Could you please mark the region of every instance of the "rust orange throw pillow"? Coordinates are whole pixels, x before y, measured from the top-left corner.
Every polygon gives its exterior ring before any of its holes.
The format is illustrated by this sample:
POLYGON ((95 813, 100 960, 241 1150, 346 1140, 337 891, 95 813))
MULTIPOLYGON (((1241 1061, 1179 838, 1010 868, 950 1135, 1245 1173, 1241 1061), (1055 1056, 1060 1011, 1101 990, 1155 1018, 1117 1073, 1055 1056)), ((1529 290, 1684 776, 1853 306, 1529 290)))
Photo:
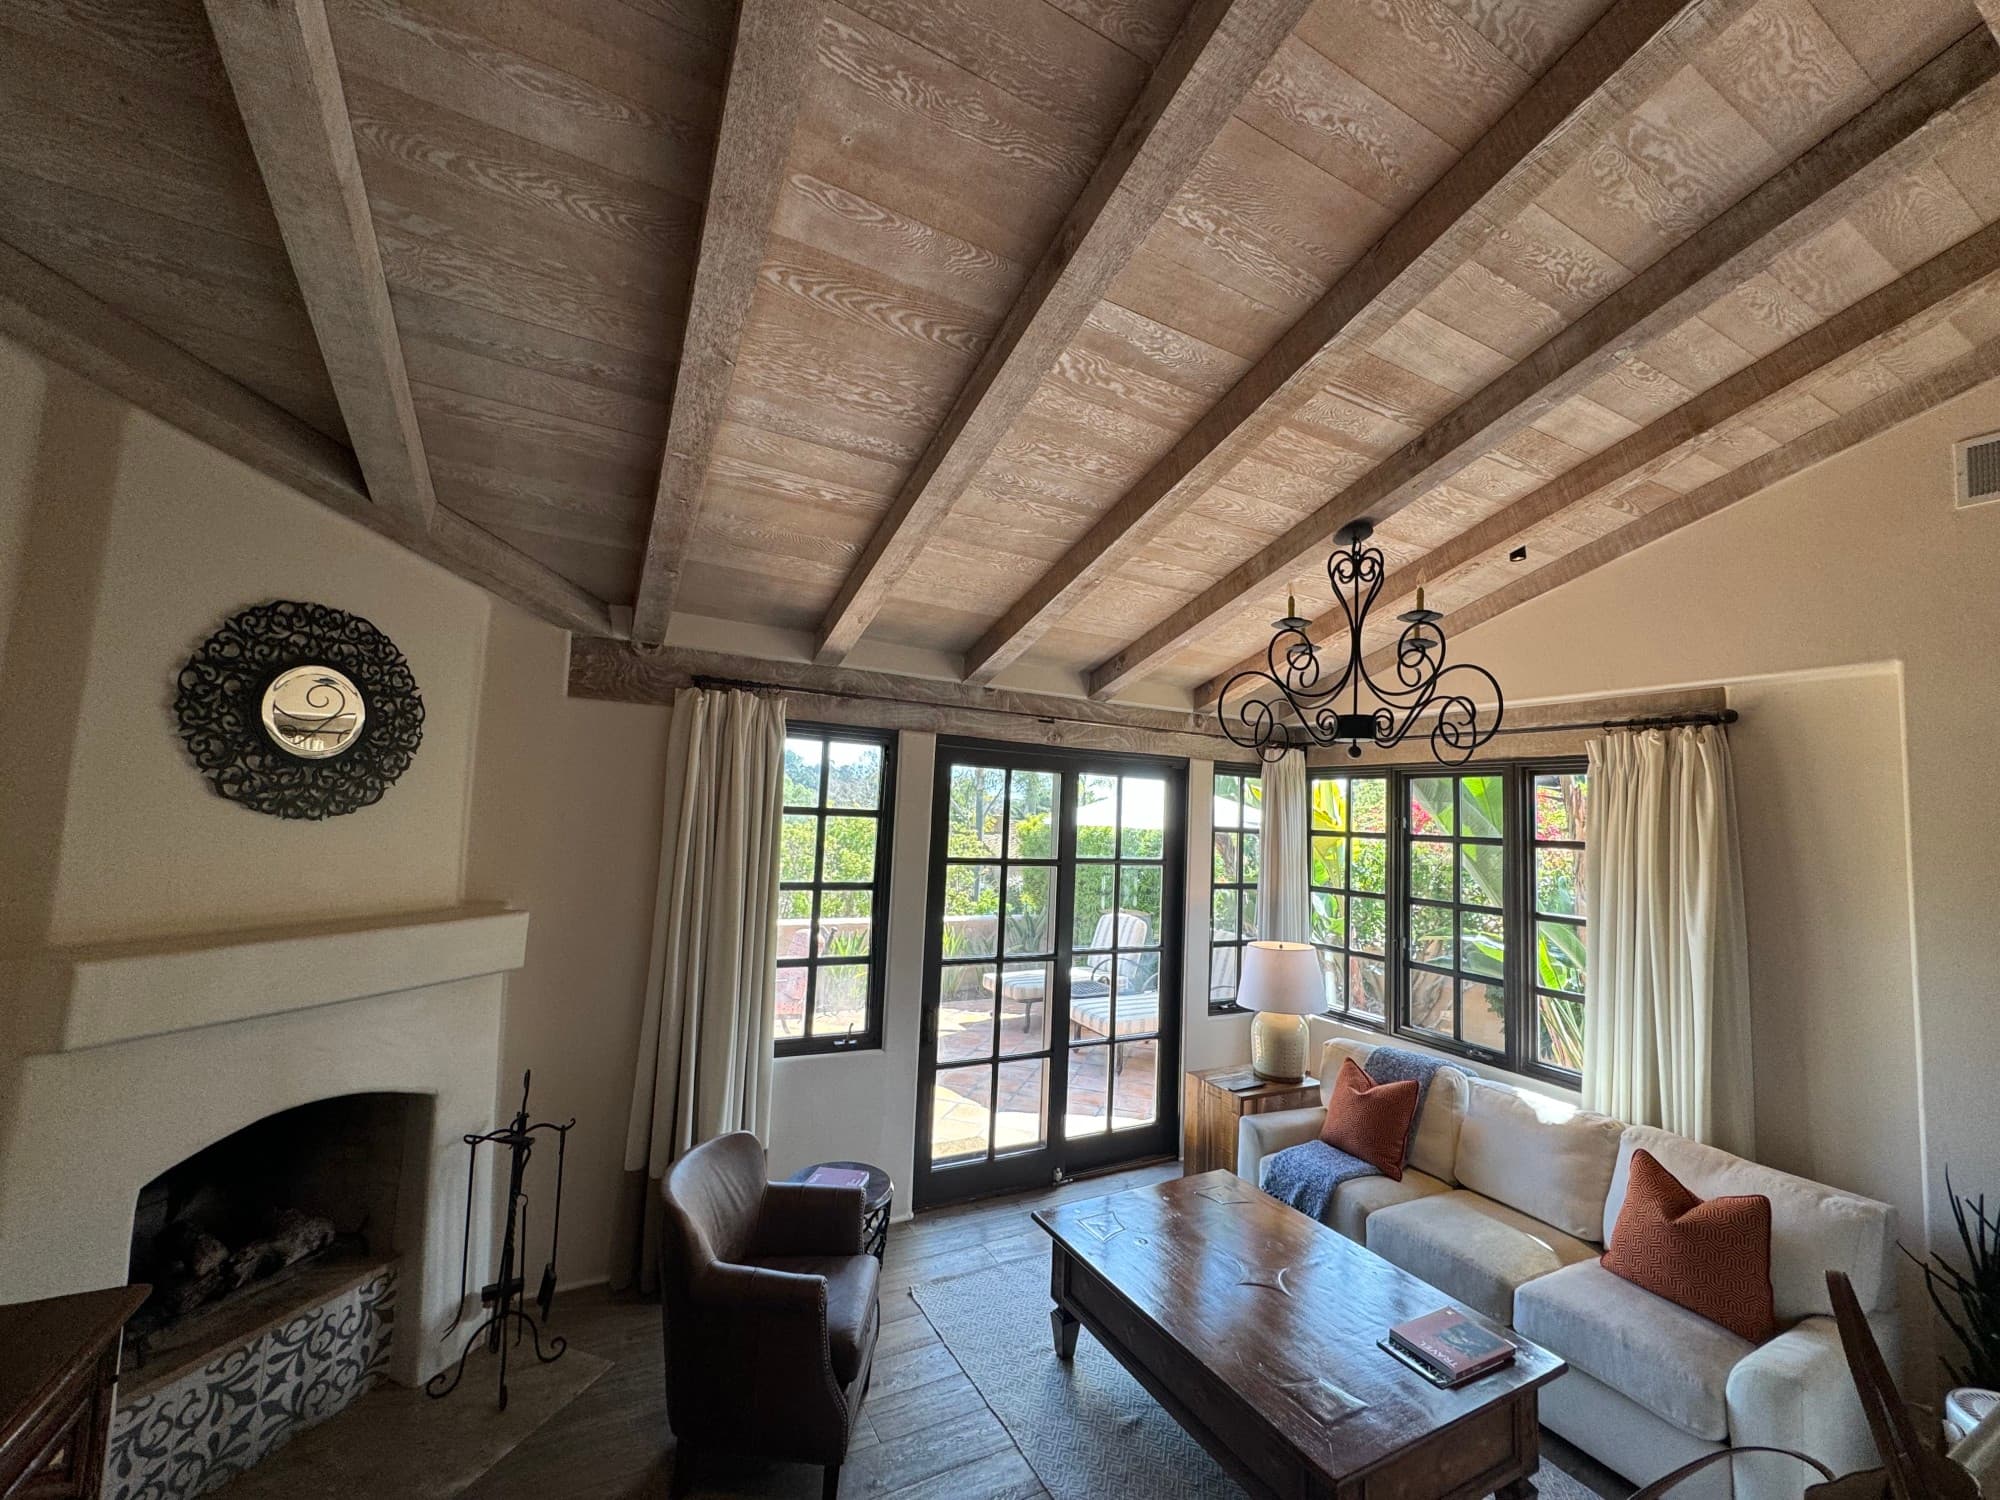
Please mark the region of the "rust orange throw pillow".
POLYGON ((1344 1059, 1333 1086, 1320 1138, 1328 1144, 1372 1165, 1390 1179, 1401 1180, 1411 1123, 1419 1102, 1419 1084, 1413 1079, 1376 1084, 1352 1058, 1344 1059))
POLYGON ((1778 1333, 1770 1271, 1771 1245, 1771 1206, 1762 1194, 1703 1200, 1690 1191, 1648 1152, 1637 1148, 1631 1159, 1627 1193, 1601 1264, 1610 1271, 1757 1344, 1778 1333))

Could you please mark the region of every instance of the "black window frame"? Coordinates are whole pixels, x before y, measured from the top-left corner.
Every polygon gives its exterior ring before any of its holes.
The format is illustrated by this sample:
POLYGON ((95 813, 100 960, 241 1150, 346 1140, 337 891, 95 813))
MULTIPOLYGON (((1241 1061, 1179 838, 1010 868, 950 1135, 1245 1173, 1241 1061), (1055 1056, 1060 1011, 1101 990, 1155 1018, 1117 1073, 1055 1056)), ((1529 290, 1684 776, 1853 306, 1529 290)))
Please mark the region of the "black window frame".
MULTIPOLYGON (((1587 997, 1583 993, 1565 991, 1541 985, 1538 958, 1541 925, 1560 925, 1587 931, 1589 920, 1587 908, 1588 864, 1585 839, 1542 839, 1536 827, 1536 782, 1542 777, 1587 773, 1587 761, 1582 758, 1524 763, 1522 809, 1525 818, 1521 868, 1518 877, 1524 901, 1527 942, 1522 955, 1523 991, 1526 997, 1526 1051, 1539 1071, 1534 1075, 1580 1083, 1582 1065, 1574 1072, 1540 1060, 1543 997, 1576 1003, 1580 1015, 1587 1015, 1587 997), (1577 852, 1579 869, 1577 881, 1583 896, 1576 914, 1544 912, 1539 908, 1536 854, 1541 849, 1569 849, 1577 852)), ((1586 976, 1588 967, 1588 937, 1584 941, 1586 976)))
POLYGON ((810 881, 779 881, 780 901, 784 891, 811 890, 812 897, 808 920, 808 954, 798 958, 777 958, 774 967, 780 975, 787 969, 804 969, 807 974, 806 1008, 799 1037, 774 1037, 774 1055, 782 1058, 880 1050, 882 1046, 887 964, 888 921, 893 843, 897 737, 894 732, 807 721, 787 724, 786 738, 818 738, 822 744, 817 805, 795 805, 781 798, 781 848, 783 818, 808 814, 816 817, 813 877, 810 881), (812 1036, 811 1030, 820 970, 830 963, 847 964, 862 961, 840 955, 830 959, 817 952, 822 895, 828 891, 871 891, 866 1027, 838 1035, 812 1036), (823 879, 824 827, 827 816, 875 818, 877 827, 873 880, 869 882, 828 882, 823 879), (876 746, 882 750, 882 773, 878 804, 874 809, 828 806, 828 772, 831 744, 836 741, 876 746))
MULTIPOLYGON (((1375 776, 1385 777, 1389 811, 1386 855, 1387 951, 1385 1016, 1379 1020, 1353 1011, 1343 984, 1343 1009, 1328 1008, 1327 1017, 1571 1090, 1580 1086, 1582 1073, 1542 1061, 1538 1044, 1541 990, 1535 958, 1536 921, 1563 921, 1587 929, 1587 914, 1572 919, 1536 911, 1535 848, 1560 847, 1573 841, 1539 841, 1535 836, 1535 781, 1538 776, 1587 772, 1583 757, 1565 756, 1478 762, 1465 766, 1418 765, 1308 766, 1308 798, 1315 780, 1375 776), (1416 1025, 1410 1019, 1411 974, 1431 967, 1410 959, 1410 932, 1413 906, 1440 904, 1412 896, 1409 882, 1415 836, 1410 815, 1410 784, 1420 779, 1501 775, 1506 822, 1500 842, 1504 888, 1501 908, 1506 948, 1504 1045, 1496 1049, 1416 1025)), ((1458 840, 1454 839, 1452 908, 1461 907, 1458 840)), ((1309 901, 1318 887, 1312 883, 1312 836, 1309 830, 1306 875, 1309 901)), ((1454 1023, 1458 1023, 1458 999, 1454 997, 1454 1023)))
MULTIPOLYGON (((1243 894, 1257 892, 1259 882, 1243 880, 1242 842, 1238 844, 1237 880, 1223 881, 1214 878, 1215 834, 1225 831, 1212 823, 1212 811, 1217 797, 1216 784, 1222 777, 1235 777, 1243 781, 1255 780, 1262 786, 1263 768, 1261 764, 1214 763, 1211 778, 1210 896, 1208 905, 1209 965, 1205 982, 1208 1015, 1247 1014, 1233 998, 1217 1001, 1213 990, 1214 956, 1219 948, 1237 949, 1237 973, 1240 986, 1242 948, 1253 939, 1242 918, 1243 894), (1233 890, 1238 892, 1236 938, 1217 940, 1214 917, 1215 897, 1219 890, 1233 890)), ((1265 830, 1260 816, 1258 865, 1261 873, 1265 830)), ((1239 792, 1238 808, 1247 808, 1248 802, 1239 792)), ((1246 826, 1239 820, 1235 830, 1240 835, 1246 826)))
POLYGON ((1391 961, 1395 941, 1394 902, 1396 870, 1395 854, 1394 781, 1384 767, 1308 767, 1306 865, 1308 938, 1326 972, 1330 955, 1339 954, 1340 1005, 1326 1007, 1325 1016, 1369 1029, 1385 1030, 1394 1014, 1394 970, 1391 961), (1341 830, 1319 830, 1313 822, 1313 782, 1321 780, 1345 780, 1351 783, 1345 825, 1341 830), (1354 960, 1380 960, 1384 969, 1384 1014, 1380 1017, 1354 1011, 1352 1003, 1354 960), (1356 779, 1380 780, 1384 787, 1384 822, 1380 831, 1358 829, 1355 824, 1351 786, 1356 779), (1353 902, 1357 899, 1380 902, 1384 909, 1384 947, 1380 954, 1353 945, 1353 902), (1379 892, 1354 886, 1353 848, 1356 839, 1383 844, 1383 886, 1379 892), (1314 853, 1322 841, 1334 841, 1341 849, 1341 882, 1337 885, 1315 883, 1313 876, 1314 853), (1340 943, 1321 941, 1315 922, 1321 895, 1341 902, 1340 943))

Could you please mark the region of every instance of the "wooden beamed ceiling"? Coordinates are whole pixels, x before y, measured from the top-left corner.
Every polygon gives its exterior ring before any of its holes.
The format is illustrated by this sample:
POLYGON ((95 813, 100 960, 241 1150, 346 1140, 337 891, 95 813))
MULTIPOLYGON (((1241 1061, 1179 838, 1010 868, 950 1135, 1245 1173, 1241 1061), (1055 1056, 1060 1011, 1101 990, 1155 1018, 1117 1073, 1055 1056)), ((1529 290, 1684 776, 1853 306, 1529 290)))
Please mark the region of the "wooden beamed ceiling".
POLYGON ((579 634, 671 642, 676 613, 789 631, 822 673, 875 647, 926 647, 963 665, 962 707, 1004 672, 1070 673, 1102 698, 1151 683, 1210 706, 1227 675, 1261 654, 1289 584, 1322 639, 1338 624, 1322 562, 1343 522, 1368 517, 1391 565, 1382 617, 1418 587, 1464 629, 1991 376, 2000 319, 2000 45, 1975 0, 1379 0, 570 0, 0 0, 0 327, 224 449, 579 634))

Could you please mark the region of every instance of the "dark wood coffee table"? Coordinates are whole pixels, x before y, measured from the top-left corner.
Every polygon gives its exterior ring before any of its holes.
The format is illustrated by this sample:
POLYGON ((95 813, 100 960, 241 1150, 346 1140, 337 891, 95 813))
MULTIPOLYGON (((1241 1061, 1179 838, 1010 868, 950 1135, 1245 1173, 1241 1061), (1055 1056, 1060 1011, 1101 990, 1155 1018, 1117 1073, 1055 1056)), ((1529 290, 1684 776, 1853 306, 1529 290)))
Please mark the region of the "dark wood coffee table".
POLYGON ((1505 1500, 1533 1496, 1540 1449, 1536 1390, 1566 1370, 1560 1358, 1481 1317, 1427 1284, 1223 1170, 1039 1211, 1033 1217, 1052 1237, 1052 1319, 1058 1356, 1072 1357, 1079 1324, 1088 1330, 1234 1478, 1253 1495, 1295 1500, 1472 1500, 1497 1492, 1505 1500), (1520 1346, 1513 1365, 1456 1390, 1439 1389, 1377 1347, 1390 1325, 1449 1305, 1459 1307, 1520 1346))

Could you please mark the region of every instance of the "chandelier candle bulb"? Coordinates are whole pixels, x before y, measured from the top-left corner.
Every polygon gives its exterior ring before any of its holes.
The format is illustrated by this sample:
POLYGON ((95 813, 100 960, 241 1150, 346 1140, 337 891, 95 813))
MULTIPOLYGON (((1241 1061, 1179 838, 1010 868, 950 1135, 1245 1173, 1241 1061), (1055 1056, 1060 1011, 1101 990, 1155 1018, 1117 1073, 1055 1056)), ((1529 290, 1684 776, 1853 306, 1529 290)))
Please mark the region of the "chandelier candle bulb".
POLYGON ((1381 549, 1367 546, 1373 523, 1360 519, 1343 528, 1326 566, 1335 601, 1346 623, 1346 658, 1337 675, 1324 665, 1310 633, 1312 622, 1297 617, 1295 597, 1288 595, 1289 615, 1275 622, 1265 666, 1237 673, 1224 684, 1217 708, 1225 735, 1269 762, 1308 745, 1345 746, 1350 757, 1360 757, 1364 743, 1389 751, 1416 731, 1428 736, 1433 757, 1443 764, 1463 765, 1500 730, 1505 701, 1496 678, 1470 662, 1448 665, 1442 614, 1426 607, 1424 589, 1418 588, 1415 608, 1397 617, 1404 627, 1392 648, 1393 674, 1379 682, 1365 664, 1363 645, 1368 617, 1381 592, 1387 568, 1381 549))

